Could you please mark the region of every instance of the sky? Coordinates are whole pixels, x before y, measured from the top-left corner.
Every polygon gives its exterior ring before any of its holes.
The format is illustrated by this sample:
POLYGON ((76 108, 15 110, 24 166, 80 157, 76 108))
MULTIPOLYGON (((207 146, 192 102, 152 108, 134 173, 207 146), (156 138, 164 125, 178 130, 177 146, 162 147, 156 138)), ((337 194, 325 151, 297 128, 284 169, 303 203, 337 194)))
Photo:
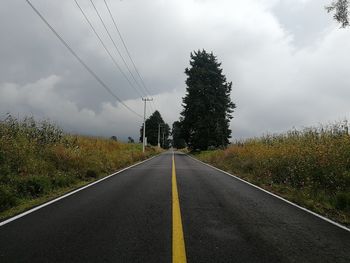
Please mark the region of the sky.
MULTIPOLYGON (((157 109, 169 125, 178 120, 186 90, 184 69, 189 66, 190 52, 200 49, 204 49, 216 55, 228 80, 233 82, 231 98, 237 106, 230 125, 233 140, 286 131, 293 128, 300 128, 349 119, 350 74, 350 29, 341 29, 323 7, 331 2, 327 0, 141 0, 107 0, 124 40, 153 102, 147 104, 147 116, 157 109)), ((124 141, 129 135, 137 140, 143 119, 127 109, 100 85, 69 52, 33 11, 25 0, 3 0, 0 4, 0 31, 2 36, 0 46, 0 117, 4 118, 7 112, 17 117, 32 116, 38 119, 51 119, 67 132, 108 137, 114 135, 124 141)), ((115 65, 87 23, 73 0, 30 0, 33 4, 86 64, 95 72, 120 100, 139 115, 143 115, 143 103, 140 97, 146 93, 139 81, 140 87, 135 84, 102 25, 89 0, 77 0, 113 57, 132 84, 133 88, 115 65)), ((112 37, 136 79, 137 75, 129 60, 104 4, 104 0, 93 0, 112 37)))

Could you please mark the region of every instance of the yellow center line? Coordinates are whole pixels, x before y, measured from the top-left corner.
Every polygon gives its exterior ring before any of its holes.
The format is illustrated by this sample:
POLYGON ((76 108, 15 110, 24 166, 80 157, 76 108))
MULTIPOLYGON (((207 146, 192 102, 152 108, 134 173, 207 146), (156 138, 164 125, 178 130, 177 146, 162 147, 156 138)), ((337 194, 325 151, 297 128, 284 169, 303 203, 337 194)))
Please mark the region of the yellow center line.
POLYGON ((174 153, 172 159, 172 213, 173 219, 172 217, 173 222, 172 235, 172 263, 185 263, 187 262, 186 258, 185 245, 183 231, 181 215, 177 184, 176 175, 175 162, 174 153))

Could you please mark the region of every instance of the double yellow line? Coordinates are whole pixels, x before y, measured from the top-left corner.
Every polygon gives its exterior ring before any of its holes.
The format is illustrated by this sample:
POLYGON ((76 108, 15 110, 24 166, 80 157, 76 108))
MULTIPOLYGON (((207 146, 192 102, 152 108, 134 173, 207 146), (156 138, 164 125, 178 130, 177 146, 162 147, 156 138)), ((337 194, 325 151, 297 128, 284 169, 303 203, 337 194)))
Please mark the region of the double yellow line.
POLYGON ((174 152, 172 158, 172 219, 173 223, 172 232, 172 263, 187 263, 186 256, 185 245, 183 231, 181 215, 179 199, 178 192, 176 176, 176 172, 175 163, 174 152))

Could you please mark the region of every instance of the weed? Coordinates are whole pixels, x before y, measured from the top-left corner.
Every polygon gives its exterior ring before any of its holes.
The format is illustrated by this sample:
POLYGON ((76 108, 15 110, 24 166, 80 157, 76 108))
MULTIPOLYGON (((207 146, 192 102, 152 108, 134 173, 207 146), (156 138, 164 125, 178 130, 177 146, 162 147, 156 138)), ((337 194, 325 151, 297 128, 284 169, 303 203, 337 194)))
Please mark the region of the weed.
POLYGON ((337 209, 344 210, 350 210, 350 193, 339 193, 336 195, 335 202, 335 206, 337 209))
POLYGON ((48 121, 36 122, 32 116, 19 120, 8 114, 4 120, 0 120, 0 211, 7 215, 9 210, 20 203, 20 206, 27 207, 25 203, 32 203, 34 199, 41 199, 46 196, 52 197, 52 192, 60 192, 60 189, 68 189, 84 182, 91 181, 101 176, 114 172, 119 169, 157 153, 156 149, 148 147, 146 154, 142 153, 142 148, 140 144, 124 143, 108 139, 65 134, 60 128, 48 121))
POLYGON ((97 178, 98 176, 99 175, 95 172, 97 171, 91 170, 87 170, 86 173, 86 177, 89 178, 97 178))
MULTIPOLYGON (((223 169, 244 175, 248 175, 249 180, 257 182, 262 185, 267 185, 273 189, 292 189, 296 191, 291 199, 296 198, 296 192, 303 192, 304 203, 310 202, 325 207, 331 205, 334 209, 349 210, 350 176, 350 137, 348 131, 348 125, 346 121, 326 126, 321 126, 317 128, 307 128, 301 131, 293 130, 283 134, 266 135, 259 138, 254 138, 234 143, 225 150, 221 150, 202 152, 197 156, 202 160, 211 163, 223 169)), ((350 223, 350 214, 346 214, 344 222, 350 223)))
POLYGON ((23 178, 20 178, 17 182, 17 192, 21 195, 25 197, 38 197, 43 195, 49 192, 52 188, 52 186, 50 177, 44 176, 27 176, 23 178))
POLYGON ((14 206, 18 203, 18 200, 16 196, 11 190, 9 187, 2 185, 0 185, 0 212, 4 211, 14 206))

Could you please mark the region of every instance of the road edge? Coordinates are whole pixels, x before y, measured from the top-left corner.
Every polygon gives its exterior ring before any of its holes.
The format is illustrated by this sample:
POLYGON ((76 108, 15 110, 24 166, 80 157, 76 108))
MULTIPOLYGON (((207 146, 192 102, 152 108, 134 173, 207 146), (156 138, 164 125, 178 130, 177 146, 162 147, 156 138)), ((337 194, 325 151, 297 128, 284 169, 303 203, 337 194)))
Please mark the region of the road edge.
POLYGON ((247 184, 270 195, 283 201, 310 214, 319 218, 342 229, 346 231, 350 232, 350 228, 347 227, 328 218, 319 214, 299 205, 288 200, 267 190, 262 188, 247 181, 241 178, 223 170, 204 162, 191 156, 187 154, 184 154, 194 160, 203 164, 207 166, 223 173, 231 177, 247 184))
POLYGON ((123 172, 129 169, 134 167, 151 160, 161 155, 162 154, 158 154, 149 158, 131 165, 113 173, 86 185, 71 191, 61 196, 55 198, 40 205, 36 206, 14 216, 4 220, 0 222, 0 227, 1 227, 11 222, 23 217, 40 209, 50 205, 67 197, 72 195, 85 189, 101 182, 105 180, 123 172))

